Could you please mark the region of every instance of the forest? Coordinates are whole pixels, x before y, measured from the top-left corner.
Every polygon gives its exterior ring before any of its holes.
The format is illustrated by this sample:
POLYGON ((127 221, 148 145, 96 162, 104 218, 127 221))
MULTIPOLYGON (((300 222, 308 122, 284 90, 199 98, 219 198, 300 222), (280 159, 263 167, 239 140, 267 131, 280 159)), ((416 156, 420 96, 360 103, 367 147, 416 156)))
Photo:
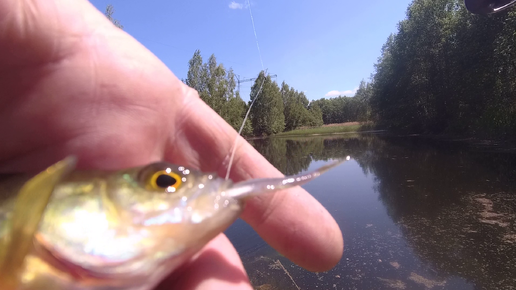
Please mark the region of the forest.
POLYGON ((201 99, 220 115, 233 127, 238 130, 242 123, 250 104, 254 101, 250 116, 243 129, 242 134, 259 136, 276 134, 281 132, 295 129, 304 126, 322 126, 324 117, 320 106, 315 102, 310 102, 303 92, 299 92, 284 82, 279 86, 271 77, 262 70, 257 77, 251 89, 249 104, 244 102, 236 89, 235 75, 232 69, 226 69, 223 65, 217 63, 215 55, 211 55, 207 62, 203 61, 200 51, 197 49, 189 63, 189 69, 184 83, 197 90, 201 99))
POLYGON ((206 63, 204 62, 200 51, 196 50, 189 62, 189 68, 186 79, 182 81, 197 91, 202 100, 214 110, 234 128, 239 130, 250 104, 254 101, 249 117, 242 131, 242 135, 266 136, 296 129, 302 127, 316 127, 325 124, 355 121, 367 121, 371 113, 368 104, 370 89, 370 85, 364 82, 361 83, 354 98, 340 97, 329 99, 322 99, 310 102, 305 94, 288 85, 284 80, 280 85, 263 71, 260 72, 251 89, 249 102, 245 104, 236 88, 235 74, 232 69, 226 69, 223 64, 218 64, 215 55, 211 55, 206 63))
POLYGON ((388 37, 376 66, 376 71, 371 81, 372 91, 369 101, 372 112, 372 117, 378 126, 392 130, 419 133, 464 135, 466 136, 503 138, 513 136, 516 129, 516 50, 514 46, 516 39, 516 13, 514 9, 488 16, 473 15, 466 10, 462 1, 456 0, 416 0, 408 7, 406 19, 399 23, 397 33, 388 37))
MULTIPOLYGON (((504 139, 513 138, 516 127, 516 13, 514 9, 487 16, 474 15, 467 11, 462 0, 414 0, 407 9, 406 18, 398 23, 397 32, 389 36, 382 48, 373 73, 368 81, 362 81, 354 97, 341 96, 328 99, 323 98, 311 101, 302 91, 289 86, 285 81, 279 84, 263 71, 259 72, 251 91, 249 103, 244 102, 236 89, 235 73, 217 62, 215 55, 211 55, 207 62, 203 61, 200 51, 196 50, 189 62, 189 68, 185 83, 199 92, 200 97, 232 126, 238 130, 252 101, 256 99, 242 133, 256 136, 271 135, 303 127, 314 127, 326 124, 357 121, 362 122, 372 122, 377 128, 402 133, 437 134, 504 139)), ((121 24, 112 17, 113 10, 109 6, 105 14, 114 24, 121 28, 121 24)))
MULTIPOLYGON (((398 132, 432 134, 449 134, 466 136, 508 138, 516 131, 516 29, 516 12, 512 10, 489 16, 480 16, 469 13, 461 0, 414 0, 407 9, 406 18, 399 23, 397 33, 390 35, 381 50, 381 55, 375 65, 375 71, 369 82, 362 81, 355 96, 315 100, 309 103, 307 96, 284 83, 279 85, 267 77, 256 105, 251 111, 251 120, 246 134, 268 135, 305 126, 356 121, 373 121, 378 128, 398 132)), ((211 56, 207 64, 203 64, 198 50, 191 61, 186 83, 199 91, 203 99, 236 128, 249 104, 244 104, 234 90, 234 73, 215 63, 215 56, 211 56), (238 112, 233 116, 227 112, 223 112, 220 106, 216 105, 222 94, 225 102, 239 103, 238 112)), ((264 76, 262 71, 251 91, 251 101, 255 98, 264 76)))

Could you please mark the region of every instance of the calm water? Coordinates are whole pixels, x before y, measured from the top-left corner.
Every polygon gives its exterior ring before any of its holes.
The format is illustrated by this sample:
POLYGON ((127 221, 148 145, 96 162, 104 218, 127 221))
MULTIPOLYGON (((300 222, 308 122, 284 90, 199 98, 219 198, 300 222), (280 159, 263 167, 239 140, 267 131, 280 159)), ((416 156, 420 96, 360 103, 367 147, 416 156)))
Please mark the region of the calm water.
POLYGON ((434 141, 417 137, 390 137, 378 135, 350 135, 345 137, 253 140, 253 145, 280 170, 288 175, 317 168, 332 159, 350 155, 353 160, 329 172, 304 187, 327 208, 339 224, 344 236, 345 250, 343 258, 333 270, 323 273, 311 273, 295 265, 272 249, 243 221, 237 221, 226 233, 239 251, 251 280, 256 289, 484 289, 516 289, 516 152, 489 147, 473 146, 458 142, 434 141))

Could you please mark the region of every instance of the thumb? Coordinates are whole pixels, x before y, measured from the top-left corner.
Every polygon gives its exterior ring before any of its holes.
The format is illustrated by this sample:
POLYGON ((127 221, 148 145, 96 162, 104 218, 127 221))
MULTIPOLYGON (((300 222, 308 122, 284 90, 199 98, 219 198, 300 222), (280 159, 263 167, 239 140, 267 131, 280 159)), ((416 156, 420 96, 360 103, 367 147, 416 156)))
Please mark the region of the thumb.
POLYGON ((99 29, 99 26, 112 26, 109 20, 89 2, 84 0, 67 1, 63 0, 1 0, 0 5, 0 70, 13 66, 28 65, 35 65, 58 61, 74 51, 74 46, 81 42, 81 38, 92 34, 99 29))

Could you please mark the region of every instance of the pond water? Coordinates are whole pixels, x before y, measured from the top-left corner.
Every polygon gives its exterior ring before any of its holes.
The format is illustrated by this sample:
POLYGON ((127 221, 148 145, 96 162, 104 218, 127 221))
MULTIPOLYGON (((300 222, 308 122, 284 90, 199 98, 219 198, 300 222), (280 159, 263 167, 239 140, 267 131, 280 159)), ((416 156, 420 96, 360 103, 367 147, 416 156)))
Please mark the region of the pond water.
POLYGON ((489 146, 470 145, 460 142, 440 141, 419 137, 399 137, 369 134, 288 139, 276 138, 253 140, 252 144, 273 164, 285 174, 292 174, 315 169, 333 159, 351 156, 352 160, 328 172, 303 187, 326 207, 339 224, 344 236, 345 246, 343 258, 334 269, 323 273, 311 273, 295 265, 272 249, 243 220, 239 220, 225 232, 239 252, 255 289, 442 289, 516 289, 516 154, 514 150, 505 150, 489 146))

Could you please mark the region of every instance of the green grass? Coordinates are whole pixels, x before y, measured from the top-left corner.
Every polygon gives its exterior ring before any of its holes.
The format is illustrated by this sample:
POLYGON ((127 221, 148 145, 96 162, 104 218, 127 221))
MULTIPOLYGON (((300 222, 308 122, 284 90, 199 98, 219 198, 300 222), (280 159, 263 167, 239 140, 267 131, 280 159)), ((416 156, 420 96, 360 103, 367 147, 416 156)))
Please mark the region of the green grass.
POLYGON ((310 128, 293 130, 292 131, 284 132, 274 135, 275 136, 297 136, 316 135, 335 134, 361 131, 362 125, 358 124, 351 125, 329 126, 310 128))

